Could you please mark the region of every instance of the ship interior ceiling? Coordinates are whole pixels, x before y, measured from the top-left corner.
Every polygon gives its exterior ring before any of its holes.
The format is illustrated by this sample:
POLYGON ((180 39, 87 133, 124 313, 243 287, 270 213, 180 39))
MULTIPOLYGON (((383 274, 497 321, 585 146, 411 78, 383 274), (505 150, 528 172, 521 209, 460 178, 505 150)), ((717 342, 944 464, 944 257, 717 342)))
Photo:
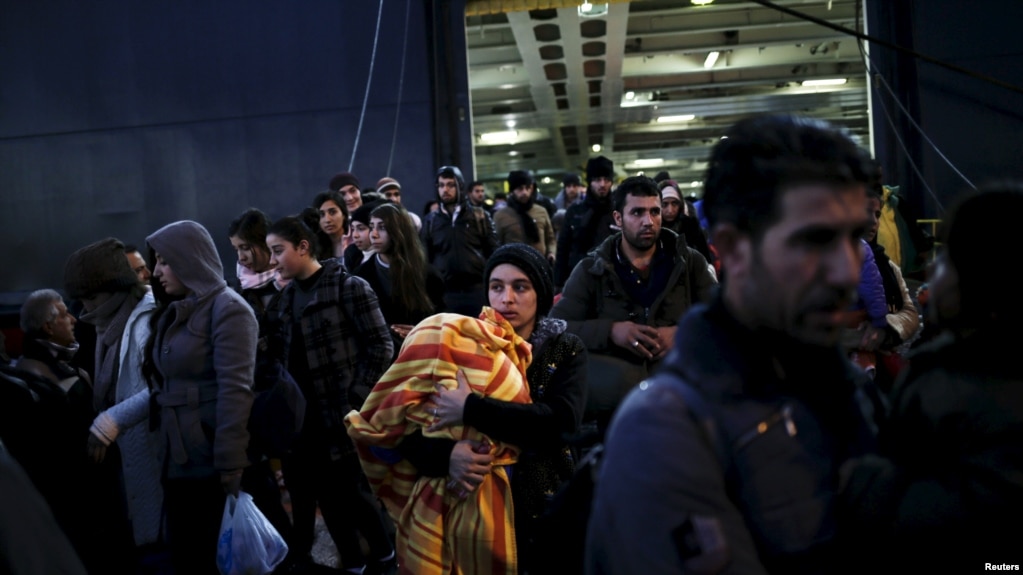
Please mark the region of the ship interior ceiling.
POLYGON ((858 0, 775 0, 772 6, 741 0, 717 0, 701 6, 686 0, 641 0, 608 3, 546 2, 564 7, 509 11, 522 2, 468 1, 465 15, 476 178, 498 185, 511 169, 532 169, 544 194, 556 194, 565 171, 582 172, 588 158, 601 153, 614 161, 618 177, 643 173, 652 176, 664 170, 698 196, 710 148, 736 119, 754 113, 797 113, 846 126, 864 147, 871 145, 867 69, 856 36, 813 22, 812 18, 849 30, 863 31, 861 4, 858 0))

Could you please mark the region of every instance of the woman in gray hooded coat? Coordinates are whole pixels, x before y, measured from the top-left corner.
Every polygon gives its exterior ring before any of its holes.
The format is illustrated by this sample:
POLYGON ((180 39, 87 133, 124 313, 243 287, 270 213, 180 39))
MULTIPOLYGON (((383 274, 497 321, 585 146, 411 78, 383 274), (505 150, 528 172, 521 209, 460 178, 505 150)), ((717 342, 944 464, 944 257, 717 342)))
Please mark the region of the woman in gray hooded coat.
POLYGON ((165 226, 147 238, 154 264, 153 291, 158 303, 144 367, 156 406, 155 414, 162 436, 162 455, 168 540, 175 569, 177 573, 217 573, 215 552, 226 493, 238 494, 242 471, 249 463, 246 454, 249 435, 246 427, 253 400, 252 385, 256 355, 257 321, 248 303, 225 283, 222 264, 209 232, 194 221, 180 221, 165 226))

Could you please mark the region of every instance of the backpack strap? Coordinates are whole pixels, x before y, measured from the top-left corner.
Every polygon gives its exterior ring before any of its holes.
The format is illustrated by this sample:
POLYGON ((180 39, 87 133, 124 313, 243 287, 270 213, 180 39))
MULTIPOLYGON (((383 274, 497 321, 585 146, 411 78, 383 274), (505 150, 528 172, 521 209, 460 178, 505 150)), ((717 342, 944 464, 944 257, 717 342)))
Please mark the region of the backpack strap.
POLYGON ((688 411, 700 430, 704 441, 717 457, 724 471, 728 471, 731 461, 731 456, 728 442, 720 429, 709 405, 702 393, 678 374, 668 373, 662 371, 641 382, 640 385, 654 385, 666 387, 677 393, 683 399, 688 411))

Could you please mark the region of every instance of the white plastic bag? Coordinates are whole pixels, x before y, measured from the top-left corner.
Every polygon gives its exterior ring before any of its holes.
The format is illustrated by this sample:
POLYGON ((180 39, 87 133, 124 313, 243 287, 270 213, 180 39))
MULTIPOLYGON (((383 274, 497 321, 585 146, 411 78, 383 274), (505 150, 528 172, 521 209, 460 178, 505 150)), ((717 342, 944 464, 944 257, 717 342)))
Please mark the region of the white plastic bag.
POLYGON ((265 575, 272 572, 286 557, 289 548, 281 536, 255 505, 251 495, 240 491, 238 496, 227 495, 217 548, 217 567, 222 575, 265 575))

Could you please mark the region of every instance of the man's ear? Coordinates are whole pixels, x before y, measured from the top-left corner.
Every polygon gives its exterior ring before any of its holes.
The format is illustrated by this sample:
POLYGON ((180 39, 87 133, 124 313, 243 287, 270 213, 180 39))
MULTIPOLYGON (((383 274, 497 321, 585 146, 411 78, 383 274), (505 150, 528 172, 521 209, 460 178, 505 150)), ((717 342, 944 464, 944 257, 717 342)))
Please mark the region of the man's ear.
POLYGON ((613 220, 616 226, 623 228, 622 214, 616 210, 612 212, 613 220))
POLYGON ((751 236, 747 233, 740 230, 730 223, 719 223, 711 231, 712 243, 716 250, 723 269, 727 269, 730 275, 740 274, 749 266, 753 256, 751 236))

